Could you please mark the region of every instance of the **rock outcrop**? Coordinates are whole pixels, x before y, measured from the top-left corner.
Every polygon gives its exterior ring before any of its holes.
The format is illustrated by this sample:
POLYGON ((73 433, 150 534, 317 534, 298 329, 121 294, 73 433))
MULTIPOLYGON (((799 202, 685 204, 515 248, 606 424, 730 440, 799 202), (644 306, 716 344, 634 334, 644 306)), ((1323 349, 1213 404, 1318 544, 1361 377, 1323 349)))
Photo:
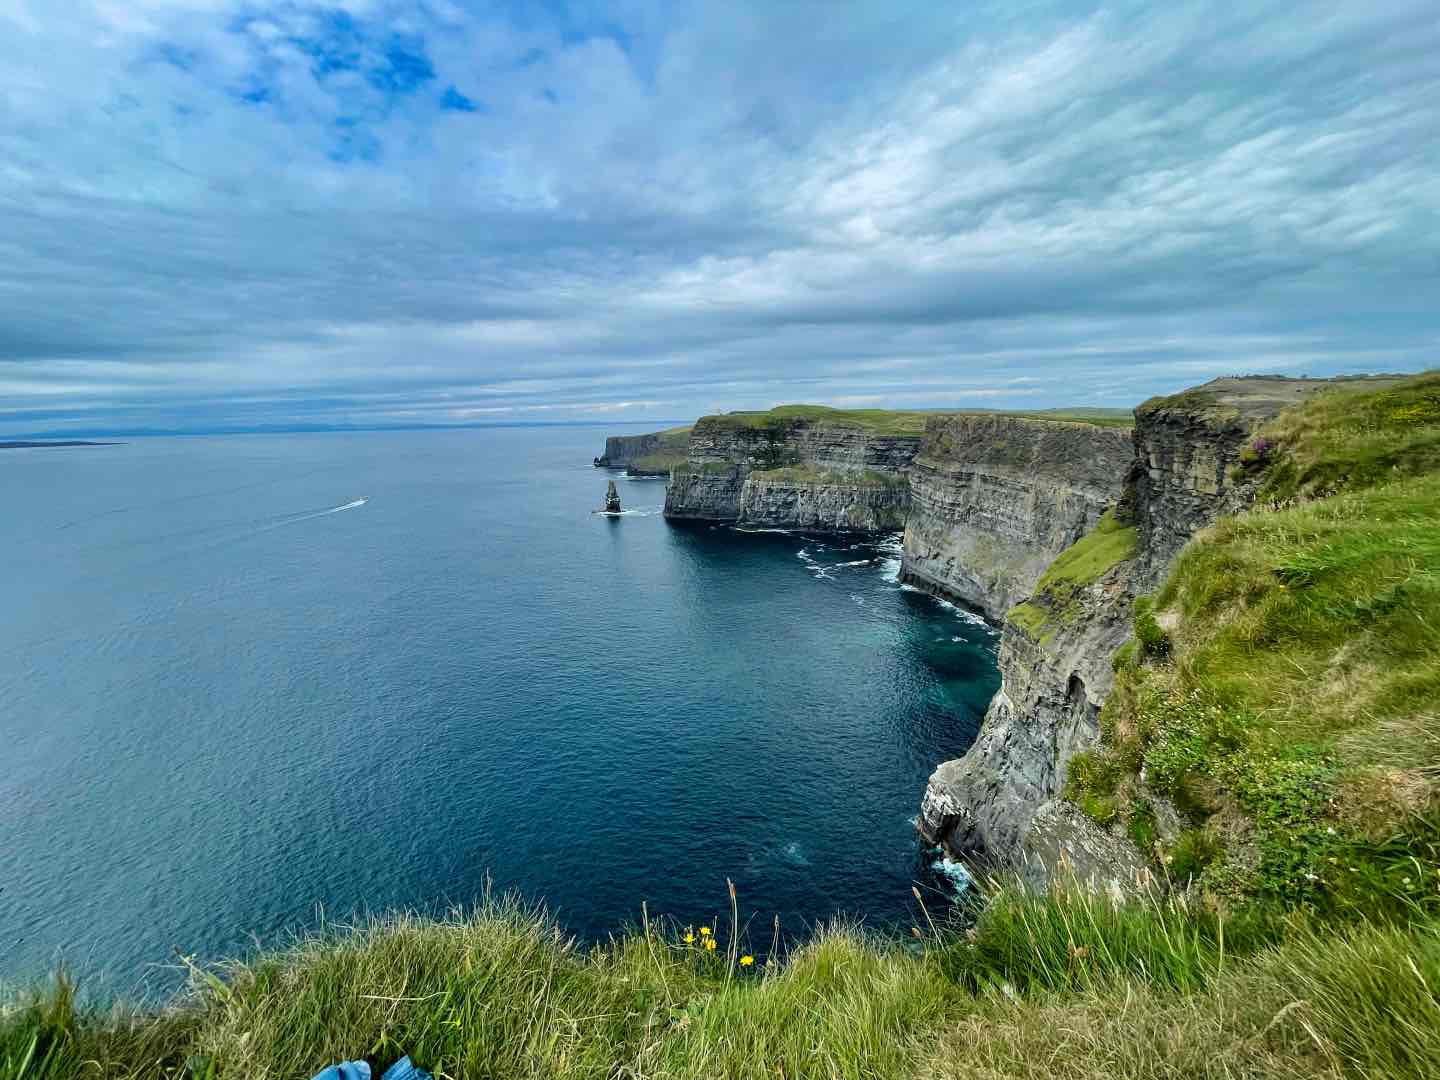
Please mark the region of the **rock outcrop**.
POLYGON ((620 513, 622 509, 621 502, 614 479, 608 481, 604 510, 607 514, 616 514, 620 513))
POLYGON ((635 435, 606 437, 603 455, 594 459, 595 467, 626 468, 628 475, 649 476, 668 476, 672 468, 686 459, 691 427, 679 427, 657 432, 635 435))
POLYGON ((927 422, 924 440, 910 468, 910 511, 904 535, 901 581, 959 600, 998 622, 1015 603, 1027 597, 1051 560, 1095 525, 1103 511, 1118 499, 1135 453, 1129 428, 1003 415, 937 415, 927 422))
MULTIPOLYGON (((1175 396, 1150 400, 1136 410, 1135 451, 1116 510, 1058 559, 1034 584, 1035 593, 1006 613, 999 659, 1003 683, 989 707, 977 740, 964 757, 941 764, 930 778, 918 822, 922 836, 959 858, 1017 870, 1041 883, 1063 863, 1080 878, 1122 890, 1141 880, 1145 860, 1124 837, 1100 828, 1063 799, 1068 763, 1099 740, 1098 715, 1114 681, 1112 657, 1132 636, 1133 599, 1154 587, 1188 538, 1221 515, 1246 508, 1254 487, 1237 463, 1257 426, 1326 383, 1322 380, 1237 378, 1219 380, 1175 396)), ((939 484, 935 467, 917 460, 914 526, 921 519, 919 486, 939 484)))
MULTIPOLYGON (((877 430, 879 423, 853 420, 854 413, 831 419, 826 409, 810 408, 801 416, 785 412, 704 417, 692 428, 687 461, 673 470, 665 501, 665 515, 672 520, 716 521, 768 527, 791 527, 838 531, 875 532, 903 528, 908 501, 907 468, 920 447, 922 418, 901 421, 915 433, 877 430)), ((894 414, 886 414, 886 423, 895 427, 894 414)))

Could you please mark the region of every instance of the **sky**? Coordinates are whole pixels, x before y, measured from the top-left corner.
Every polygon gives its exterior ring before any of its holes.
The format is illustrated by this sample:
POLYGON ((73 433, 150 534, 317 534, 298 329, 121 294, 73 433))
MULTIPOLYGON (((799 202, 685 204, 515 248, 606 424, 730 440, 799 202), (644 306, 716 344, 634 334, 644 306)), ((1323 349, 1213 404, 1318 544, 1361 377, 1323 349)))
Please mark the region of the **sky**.
POLYGON ((0 0, 0 434, 686 419, 708 412, 808 401, 847 407, 1121 407, 1223 374, 1412 371, 1440 365, 1440 23, 1433 0, 1068 3, 937 0, 536 0, 0 0))

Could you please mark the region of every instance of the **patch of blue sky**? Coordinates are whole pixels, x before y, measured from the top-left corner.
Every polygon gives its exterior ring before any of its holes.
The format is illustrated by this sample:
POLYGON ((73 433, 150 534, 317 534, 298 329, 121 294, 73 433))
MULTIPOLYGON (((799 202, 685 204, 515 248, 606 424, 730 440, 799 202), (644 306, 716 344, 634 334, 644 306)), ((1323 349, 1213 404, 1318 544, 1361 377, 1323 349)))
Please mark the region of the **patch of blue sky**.
POLYGON ((345 165, 357 162, 372 163, 378 162, 383 157, 383 148, 378 138, 358 117, 340 117, 332 126, 334 140, 328 155, 331 160, 345 165))
POLYGON ((366 73, 367 81, 375 88, 394 95, 411 94, 435 78, 435 69, 425 50, 423 40, 413 37, 392 36, 383 50, 383 63, 369 68, 366 73))
POLYGON ((441 110, 465 112, 477 112, 483 109, 483 103, 479 103, 459 91, 455 86, 451 85, 444 92, 441 98, 441 110))

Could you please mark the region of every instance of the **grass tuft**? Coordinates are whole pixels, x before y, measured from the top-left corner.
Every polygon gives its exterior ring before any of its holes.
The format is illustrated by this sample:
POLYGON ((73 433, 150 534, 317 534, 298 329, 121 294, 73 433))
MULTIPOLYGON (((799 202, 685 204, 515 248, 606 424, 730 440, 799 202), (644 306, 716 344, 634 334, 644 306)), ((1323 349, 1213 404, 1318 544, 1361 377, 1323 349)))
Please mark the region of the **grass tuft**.
POLYGON ((150 1012, 79 1006, 69 981, 7 999, 0 1007, 0 1075, 7 1080, 78 1080, 89 1077, 302 1080, 337 1060, 363 1057, 378 1071, 405 1053, 438 1077, 672 1080, 766 1077, 871 1080, 906 1077, 1434 1076, 1440 1067, 1440 941, 1433 923, 1324 929, 1298 917, 1259 912, 1230 918, 1172 897, 1120 904, 1075 888, 1037 896, 1014 884, 989 884, 989 900, 975 925, 930 927, 905 944, 841 922, 821 929, 801 948, 753 967, 742 963, 738 905, 727 926, 687 927, 649 920, 598 949, 580 949, 537 910, 505 900, 439 920, 400 915, 322 931, 283 950, 195 975, 193 986, 170 1005, 150 1012))

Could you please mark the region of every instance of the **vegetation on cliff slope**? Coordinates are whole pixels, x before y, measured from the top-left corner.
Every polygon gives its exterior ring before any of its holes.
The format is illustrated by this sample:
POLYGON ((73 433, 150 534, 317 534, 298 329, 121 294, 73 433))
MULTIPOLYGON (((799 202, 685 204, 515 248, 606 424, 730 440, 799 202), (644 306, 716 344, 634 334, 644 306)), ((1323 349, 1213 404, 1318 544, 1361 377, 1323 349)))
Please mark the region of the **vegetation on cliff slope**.
POLYGON ((1002 888, 971 931, 932 930, 923 919, 908 947, 841 925, 822 930, 810 943, 771 965, 745 962, 743 922, 705 928, 647 925, 593 951, 578 948, 541 915, 503 902, 445 920, 397 917, 301 941, 287 950, 213 972, 196 971, 190 991, 166 1007, 149 1010, 80 1007, 64 983, 10 999, 0 1014, 0 1076, 25 1080, 152 1077, 269 1080, 308 1077, 332 1061, 362 1056, 381 1069, 405 1053, 440 1078, 658 1078, 1117 1077, 1425 1077, 1440 1072, 1440 935, 1432 924, 1361 926, 1324 935, 1302 920, 1231 920, 1164 902, 1119 907, 1094 896, 1062 890, 1044 899, 1002 888))
POLYGON ((797 422, 823 423, 860 428, 875 435, 922 435, 927 417, 932 414, 926 412, 873 409, 837 409, 819 405, 798 404, 782 406, 763 411, 740 411, 703 417, 707 425, 714 427, 761 429, 781 429, 797 422))
POLYGON ((707 425, 718 427, 761 429, 780 429, 798 421, 858 427, 877 435, 923 435, 927 420, 933 416, 949 414, 1006 417, 1086 424, 1104 427, 1131 428, 1135 422, 1129 410, 1075 408, 1034 411, 970 410, 965 409, 916 411, 873 409, 838 409, 820 405, 783 405, 765 411, 740 411, 703 417, 707 425))
POLYGON ((653 450, 629 462, 628 471, 633 474, 647 474, 654 475, 667 474, 676 466, 686 461, 693 426, 685 425, 653 433, 658 442, 653 450))
POLYGON ((1083 591, 1116 566, 1134 557, 1137 546, 1137 531, 1134 526, 1123 524, 1112 509, 1103 514, 1094 529, 1064 551, 1052 562, 1038 582, 1031 598, 1011 609, 1007 615, 1008 620, 1041 645, 1048 645, 1063 626, 1072 624, 1083 615, 1079 600, 1083 591))
POLYGON ((1429 374, 1380 391, 1361 386, 1332 389, 1282 414, 1258 434, 1240 466, 1253 471, 1268 506, 1216 524, 1187 546, 1158 594, 1137 607, 1137 645, 1122 658, 1117 684, 1101 715, 1106 744, 1072 768, 1072 795, 1103 820, 1124 817, 1133 834, 1180 882, 1192 878, 1213 902, 1276 901, 1329 914, 1440 910, 1440 417, 1440 375, 1429 374), (1179 812, 1170 829, 1161 826, 1168 806, 1179 812))

